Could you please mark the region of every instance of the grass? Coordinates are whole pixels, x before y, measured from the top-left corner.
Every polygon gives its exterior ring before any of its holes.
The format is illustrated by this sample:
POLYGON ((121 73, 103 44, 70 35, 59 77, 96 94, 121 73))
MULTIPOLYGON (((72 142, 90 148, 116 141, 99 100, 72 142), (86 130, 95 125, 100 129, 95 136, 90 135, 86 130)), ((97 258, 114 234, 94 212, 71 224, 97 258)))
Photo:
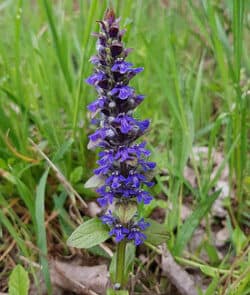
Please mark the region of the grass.
MULTIPOLYGON (((101 18, 107 5, 113 5, 127 31, 125 38, 126 43, 135 49, 130 58, 131 62, 146 69, 133 82, 138 91, 147 95, 147 99, 137 112, 138 117, 152 119, 151 133, 146 136, 158 166, 157 185, 154 190, 155 195, 164 194, 172 208, 164 221, 171 234, 169 248, 183 262, 188 262, 180 257, 183 247, 182 243, 189 241, 202 216, 196 217, 200 207, 207 217, 211 210, 206 200, 217 183, 226 164, 230 167, 230 195, 235 195, 234 199, 227 198, 228 220, 232 234, 239 229, 241 237, 247 228, 249 215, 244 204, 249 203, 249 140, 248 131, 250 114, 249 109, 249 74, 250 70, 249 47, 249 2, 235 0, 219 2, 209 0, 197 1, 130 1, 47 1, 16 1, 4 0, 0 5, 0 161, 0 207, 0 238, 2 242, 0 253, 4 253, 11 241, 15 241, 20 256, 24 256, 30 261, 39 261, 39 255, 49 284, 49 278, 46 272, 46 234, 49 249, 54 238, 67 251, 65 241, 72 230, 81 220, 81 208, 75 196, 67 191, 54 172, 50 171, 45 191, 47 164, 30 145, 29 137, 37 144, 59 169, 85 201, 93 199, 94 194, 81 185, 90 177, 95 161, 95 154, 86 149, 87 136, 91 129, 85 106, 96 97, 94 91, 84 83, 84 79, 91 73, 91 66, 88 60, 95 50, 95 39, 89 34, 99 29, 95 21, 101 18), (193 227, 181 222, 180 213, 188 189, 194 200, 192 211, 193 227), (193 146, 207 146, 208 165, 201 168, 194 160, 193 146), (224 159, 214 178, 210 177, 213 169, 212 150, 223 151, 224 159), (194 189, 183 175, 185 166, 191 162, 199 185, 194 189), (43 219, 48 220, 56 212, 56 218, 44 228, 43 219), (74 219, 67 208, 71 206, 75 209, 74 219), (27 239, 35 246, 32 251, 27 243, 27 239), (163 171, 168 170, 167 182, 163 171), (56 224, 57 230, 52 226, 56 224)), ((236 258, 234 249, 227 254, 234 259, 240 275, 230 287, 232 266, 227 261, 217 267, 227 271, 211 283, 211 290, 214 285, 220 294, 247 294, 241 284, 247 280, 246 269, 236 262, 246 260, 246 242, 236 245, 232 243, 232 247, 239 247, 236 258)), ((8 263, 0 259, 0 282, 9 275, 8 263)), ((207 223, 208 243, 213 243, 209 233, 211 229, 207 223)), ((28 271, 36 275, 31 262, 28 271)))

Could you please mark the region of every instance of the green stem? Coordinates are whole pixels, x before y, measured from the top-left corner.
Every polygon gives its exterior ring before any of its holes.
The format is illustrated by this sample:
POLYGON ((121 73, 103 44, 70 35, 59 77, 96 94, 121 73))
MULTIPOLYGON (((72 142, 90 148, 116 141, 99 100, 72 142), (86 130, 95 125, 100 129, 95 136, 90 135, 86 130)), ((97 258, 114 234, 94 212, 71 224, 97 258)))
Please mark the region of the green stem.
POLYGON ((124 283, 125 285, 124 278, 125 257, 126 241, 125 242, 124 240, 119 243, 118 242, 117 248, 116 273, 116 283, 120 284, 120 288, 124 288, 124 283))

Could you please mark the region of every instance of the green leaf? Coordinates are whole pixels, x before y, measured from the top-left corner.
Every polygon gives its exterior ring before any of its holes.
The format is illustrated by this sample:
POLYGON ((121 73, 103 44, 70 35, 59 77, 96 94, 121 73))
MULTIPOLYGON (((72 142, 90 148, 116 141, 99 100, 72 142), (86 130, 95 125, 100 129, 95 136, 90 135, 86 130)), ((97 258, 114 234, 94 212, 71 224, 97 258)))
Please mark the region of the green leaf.
POLYGON ((78 227, 71 235, 67 241, 67 245, 72 247, 81 248, 86 248, 84 249, 90 248, 103 242, 109 238, 109 228, 101 222, 101 220, 97 218, 93 218, 85 222, 78 227))
POLYGON ((83 174, 83 167, 79 166, 75 168, 70 175, 70 181, 75 184, 75 183, 79 183, 77 182, 81 181, 83 174))
POLYGON ((169 235, 167 231, 166 226, 165 224, 160 224, 157 222, 151 219, 146 219, 146 221, 150 223, 150 227, 147 228, 144 232, 147 238, 146 241, 151 244, 156 245, 154 246, 164 243, 169 237, 169 235))
POLYGON ((29 286, 29 279, 28 274, 25 270, 21 265, 17 265, 13 270, 11 273, 8 284, 9 290, 9 295, 26 295, 28 294, 29 286))
POLYGON ((196 228, 199 224, 201 220, 208 212, 219 195, 220 191, 218 191, 207 197, 204 201, 200 202, 196 208, 190 216, 188 217, 178 233, 173 251, 175 256, 181 256, 181 254, 188 242, 191 238, 196 228))
POLYGON ((109 288, 107 291, 107 295, 129 295, 129 292, 126 290, 114 290, 109 288))

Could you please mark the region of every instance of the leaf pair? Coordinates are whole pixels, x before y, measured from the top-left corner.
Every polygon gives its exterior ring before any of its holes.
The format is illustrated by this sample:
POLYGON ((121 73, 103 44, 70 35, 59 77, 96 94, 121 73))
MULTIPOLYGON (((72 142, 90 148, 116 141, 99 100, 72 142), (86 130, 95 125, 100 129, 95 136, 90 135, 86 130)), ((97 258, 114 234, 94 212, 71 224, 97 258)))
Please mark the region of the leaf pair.
MULTIPOLYGON (((105 241, 110 237, 109 230, 108 226, 104 225, 101 220, 97 218, 93 218, 85 222, 81 225, 72 233, 67 242, 68 246, 79 248, 83 248, 87 249, 95 246, 105 241)), ((157 223, 153 220, 149 219, 145 220, 152 225, 146 229, 144 233, 147 237, 147 242, 154 245, 158 245, 163 243, 167 240, 168 236, 165 225, 157 223)))

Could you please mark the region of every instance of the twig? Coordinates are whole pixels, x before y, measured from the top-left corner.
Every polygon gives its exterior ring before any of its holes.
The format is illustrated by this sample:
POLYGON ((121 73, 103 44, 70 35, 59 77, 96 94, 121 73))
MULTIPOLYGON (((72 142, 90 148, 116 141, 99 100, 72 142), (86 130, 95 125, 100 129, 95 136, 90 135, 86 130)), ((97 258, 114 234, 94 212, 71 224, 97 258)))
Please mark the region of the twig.
POLYGON ((195 284, 193 280, 189 274, 177 263, 175 261, 170 252, 165 248, 164 250, 163 248, 162 263, 162 267, 163 271, 167 276, 172 283, 178 290, 182 295, 198 295, 198 293, 195 287, 195 284))
POLYGON ((0 262, 4 260, 4 259, 13 248, 15 246, 16 242, 14 239, 11 244, 9 246, 5 251, 1 257, 0 255, 0 262))
POLYGON ((24 262, 28 264, 28 265, 38 269, 41 269, 42 268, 41 265, 33 261, 31 261, 27 258, 23 256, 19 256, 19 259, 24 262))
POLYGON ((99 244, 99 246, 111 257, 113 257, 114 254, 113 253, 111 250, 112 249, 110 249, 103 243, 99 244))
POLYGON ((176 263, 174 259, 170 253, 166 248, 160 248, 146 242, 145 244, 158 254, 162 256, 162 269, 172 283, 178 290, 182 295, 196 295, 198 294, 195 288, 195 286, 194 282, 189 274, 177 263, 176 263))

